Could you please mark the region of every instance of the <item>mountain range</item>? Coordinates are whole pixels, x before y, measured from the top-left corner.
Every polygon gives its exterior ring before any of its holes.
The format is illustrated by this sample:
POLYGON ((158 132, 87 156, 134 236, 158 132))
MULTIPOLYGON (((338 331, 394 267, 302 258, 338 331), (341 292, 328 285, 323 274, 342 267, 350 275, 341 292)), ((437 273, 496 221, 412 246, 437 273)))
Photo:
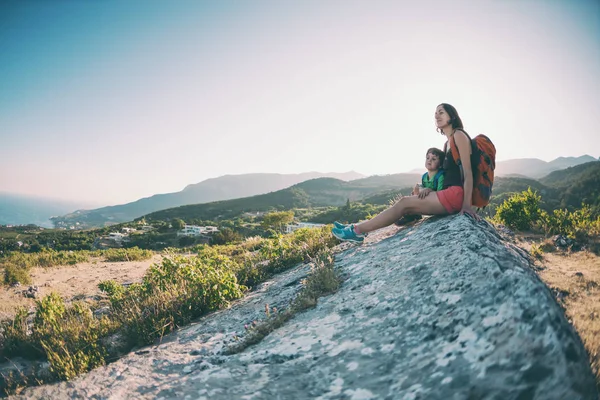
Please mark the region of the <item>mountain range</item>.
MULTIPOLYGON (((425 170, 417 169, 409 173, 372 176, 367 178, 363 175, 353 171, 345 173, 326 173, 312 172, 297 174, 256 173, 236 175, 226 175, 186 186, 182 191, 164 194, 159 194, 129 203, 86 210, 82 209, 76 210, 80 205, 64 202, 0 193, 0 224, 26 224, 31 223, 47 227, 51 225, 48 218, 55 216, 51 220, 56 227, 82 226, 87 227, 97 227, 112 223, 125 222, 153 212, 180 206, 241 198, 277 191, 305 181, 323 177, 329 177, 351 182, 355 188, 365 185, 369 187, 377 187, 381 190, 397 189, 414 185, 425 170)), ((561 157, 549 162, 533 158, 501 161, 497 163, 496 176, 504 176, 539 179, 554 171, 598 160, 588 155, 577 157, 561 157)))
POLYGON ((599 160, 589 155, 584 155, 579 157, 560 157, 549 162, 534 158, 515 159, 497 162, 495 172, 495 176, 519 176, 537 179, 544 177, 554 171, 560 170, 593 161, 599 160))
MULTIPOLYGON (((333 178, 320 178, 303 182, 279 191, 244 198, 200 204, 188 205, 159 211, 143 216, 147 221, 156 220, 169 220, 175 218, 186 220, 197 219, 201 220, 232 219, 245 212, 266 211, 270 209, 285 210, 295 208, 302 208, 324 206, 342 206, 348 199, 354 201, 358 200, 364 203, 385 205, 400 192, 405 194, 410 190, 415 178, 420 178, 418 174, 397 174, 385 176, 376 176, 348 182, 341 181, 333 178)), ((497 206, 512 194, 526 190, 530 187, 541 195, 543 200, 542 208, 549 210, 560 208, 576 208, 581 206, 582 201, 593 206, 600 206, 600 161, 595 161, 553 172, 540 180, 516 177, 498 177, 494 183, 494 193, 490 207, 497 206)))
POLYGON ((155 195, 122 205, 109 206, 91 210, 80 210, 52 219, 56 227, 68 227, 79 223, 79 226, 90 227, 98 227, 110 223, 125 222, 156 211, 188 204, 195 204, 246 197, 279 190, 307 180, 323 177, 332 177, 343 181, 354 180, 365 177, 362 174, 353 171, 344 173, 329 173, 311 172, 295 174, 256 173, 236 175, 227 175, 216 178, 211 178, 195 184, 189 185, 179 192, 155 195))

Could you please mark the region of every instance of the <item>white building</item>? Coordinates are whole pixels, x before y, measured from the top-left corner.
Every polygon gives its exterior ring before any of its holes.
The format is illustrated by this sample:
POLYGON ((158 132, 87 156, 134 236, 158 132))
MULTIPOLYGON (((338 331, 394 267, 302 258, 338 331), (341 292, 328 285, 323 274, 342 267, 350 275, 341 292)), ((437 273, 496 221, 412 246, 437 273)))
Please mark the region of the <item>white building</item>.
POLYGON ((177 236, 199 236, 203 234, 210 234, 218 232, 218 228, 214 226, 203 226, 185 225, 183 229, 177 232, 177 236))
POLYGON ((203 233, 207 233, 209 234, 218 232, 218 228, 214 226, 205 226, 204 229, 203 233))
POLYGON ((316 228, 324 226, 324 224, 311 223, 305 222, 298 222, 300 223, 292 224, 288 224, 285 229, 285 233, 291 233, 299 229, 304 228, 316 228))
POLYGON ((197 236, 201 235, 203 227, 191 225, 185 225, 183 229, 177 232, 177 236, 197 236))
POLYGON ((116 242, 121 242, 127 236, 123 234, 116 232, 112 232, 108 234, 108 239, 112 240, 116 242))

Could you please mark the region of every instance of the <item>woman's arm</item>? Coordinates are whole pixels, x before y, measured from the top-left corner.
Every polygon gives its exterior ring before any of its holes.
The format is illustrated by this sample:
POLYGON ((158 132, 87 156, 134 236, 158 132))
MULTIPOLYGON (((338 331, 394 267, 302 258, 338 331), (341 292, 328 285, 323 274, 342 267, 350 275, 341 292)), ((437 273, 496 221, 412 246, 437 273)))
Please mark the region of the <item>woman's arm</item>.
POLYGON ((471 143, 468 137, 461 131, 457 130, 454 135, 454 139, 458 150, 463 170, 464 178, 463 188, 464 192, 463 204, 460 214, 466 213, 478 218, 472 207, 473 177, 471 162, 470 158, 471 154, 471 143))
POLYGON ((438 182, 438 187, 433 190, 439 191, 443 190, 444 180, 444 176, 443 174, 439 177, 438 182))

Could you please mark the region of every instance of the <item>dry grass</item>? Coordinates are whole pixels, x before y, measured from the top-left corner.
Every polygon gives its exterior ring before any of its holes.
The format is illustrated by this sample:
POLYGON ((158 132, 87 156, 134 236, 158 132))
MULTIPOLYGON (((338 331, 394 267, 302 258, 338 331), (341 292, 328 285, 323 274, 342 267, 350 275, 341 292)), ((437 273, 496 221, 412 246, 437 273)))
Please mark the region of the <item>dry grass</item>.
MULTIPOLYGON (((595 375, 597 384, 600 389, 600 256, 588 251, 570 253, 558 252, 544 252, 536 262, 537 267, 541 267, 537 273, 555 295, 559 303, 564 307, 566 316, 578 332, 590 357, 590 364, 595 375)), ((537 243, 526 240, 519 243, 525 249, 531 251, 532 245, 537 243)), ((543 244, 540 248, 546 248, 543 244)))
POLYGON ((240 340, 226 349, 225 354, 234 354, 239 353, 251 346, 260 342, 268 335, 275 330, 281 327, 298 313, 317 305, 318 298, 337 291, 341 283, 341 277, 338 271, 334 270, 333 257, 331 251, 322 251, 313 258, 313 262, 311 270, 307 278, 303 280, 303 286, 286 310, 279 312, 270 308, 268 304, 265 305, 266 319, 247 327, 247 334, 240 340))

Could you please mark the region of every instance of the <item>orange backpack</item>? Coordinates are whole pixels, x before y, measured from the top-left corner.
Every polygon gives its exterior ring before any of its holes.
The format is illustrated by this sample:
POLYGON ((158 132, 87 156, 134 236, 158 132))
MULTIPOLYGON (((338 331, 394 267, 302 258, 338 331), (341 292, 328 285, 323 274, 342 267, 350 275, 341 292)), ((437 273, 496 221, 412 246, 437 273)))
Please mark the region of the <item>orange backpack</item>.
MULTIPOLYGON (((471 165, 473 177, 472 205, 479 208, 482 208, 488 205, 491 197, 494 177, 496 149, 491 140, 486 136, 482 134, 476 136, 472 140, 469 135, 461 129, 461 130, 471 142, 471 165)), ((459 167, 462 175, 463 171, 458 150, 453 136, 450 141, 450 146, 453 158, 459 167)))

